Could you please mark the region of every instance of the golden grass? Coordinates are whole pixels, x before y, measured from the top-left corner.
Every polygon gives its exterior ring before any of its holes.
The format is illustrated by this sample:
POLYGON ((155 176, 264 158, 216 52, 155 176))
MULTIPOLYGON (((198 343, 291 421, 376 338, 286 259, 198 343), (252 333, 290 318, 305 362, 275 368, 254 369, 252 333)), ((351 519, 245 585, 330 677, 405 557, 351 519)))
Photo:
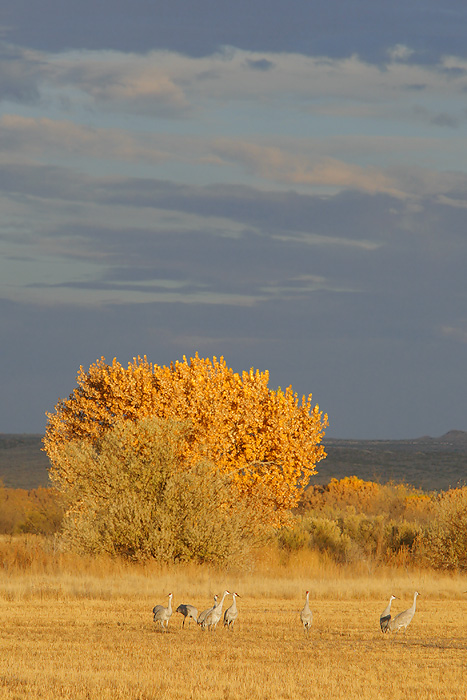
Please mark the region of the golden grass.
POLYGON ((367 566, 344 569, 307 552, 283 561, 275 550, 264 550, 242 570, 221 571, 202 567, 129 566, 107 560, 81 560, 56 556, 55 562, 26 569, 9 566, 0 575, 0 698, 20 700, 24 698, 86 700, 180 700, 301 700, 400 700, 456 700, 467 696, 467 639, 465 623, 467 612, 467 577, 401 569, 370 570, 367 566), (213 594, 227 588, 239 592, 239 618, 233 633, 219 627, 214 633, 204 632, 192 623, 181 628, 182 617, 174 613, 167 633, 154 626, 151 610, 155 603, 166 603, 168 592, 174 592, 174 610, 180 602, 191 602, 201 610, 211 604, 213 594), (378 618, 392 592, 401 598, 393 603, 394 614, 410 605, 415 588, 420 591, 416 615, 406 634, 381 635, 378 618), (305 638, 298 617, 308 587, 314 618, 310 639, 305 638))

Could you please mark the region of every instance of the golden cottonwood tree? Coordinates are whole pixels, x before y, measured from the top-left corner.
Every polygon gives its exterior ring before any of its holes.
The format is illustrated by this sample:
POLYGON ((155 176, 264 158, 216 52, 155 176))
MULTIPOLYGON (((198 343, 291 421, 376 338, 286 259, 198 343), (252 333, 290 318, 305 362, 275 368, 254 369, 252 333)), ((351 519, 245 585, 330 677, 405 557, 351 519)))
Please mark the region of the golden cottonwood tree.
POLYGON ((296 505, 318 462, 326 456, 321 442, 328 419, 312 402, 311 394, 300 401, 291 388, 275 391, 268 388, 269 372, 250 371, 237 374, 228 368, 223 358, 204 359, 197 356, 188 360, 178 361, 168 366, 158 366, 141 357, 136 358, 125 369, 115 358, 110 365, 102 357, 86 371, 81 366, 77 376, 77 386, 67 399, 60 400, 49 415, 43 446, 51 461, 50 477, 62 491, 72 488, 77 478, 75 461, 67 457, 69 444, 85 441, 95 445, 119 420, 136 421, 146 417, 182 422, 192 427, 187 432, 183 447, 185 465, 208 461, 222 474, 228 474, 240 495, 251 502, 256 499, 268 512, 274 511, 277 523, 288 509, 296 505))

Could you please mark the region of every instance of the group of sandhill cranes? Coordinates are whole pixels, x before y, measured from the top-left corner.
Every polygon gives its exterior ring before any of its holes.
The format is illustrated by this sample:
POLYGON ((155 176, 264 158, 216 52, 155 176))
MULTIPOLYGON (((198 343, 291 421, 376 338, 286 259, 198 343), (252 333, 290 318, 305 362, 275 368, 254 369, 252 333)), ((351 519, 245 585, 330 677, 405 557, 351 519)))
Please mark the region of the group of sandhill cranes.
MULTIPOLYGON (((224 626, 232 630, 238 615, 238 610, 236 604, 236 598, 241 596, 237 593, 225 590, 220 600, 215 594, 213 606, 203 611, 198 616, 198 611, 195 606, 188 604, 180 604, 175 611, 183 616, 182 628, 184 626, 187 618, 192 619, 203 629, 207 629, 211 631, 215 630, 222 616, 224 600, 227 595, 233 595, 233 603, 224 611, 224 626)), ((172 614, 172 599, 173 595, 171 592, 168 596, 169 601, 167 607, 160 605, 156 605, 153 609, 153 619, 155 623, 160 623, 161 627, 167 630, 169 621, 172 614)))
MULTIPOLYGON (((224 627, 232 630, 238 615, 238 610, 236 604, 236 598, 241 596, 237 593, 225 590, 220 600, 216 594, 214 598, 213 605, 199 614, 195 606, 188 604, 180 604, 175 611, 183 616, 182 628, 187 620, 193 619, 202 629, 215 630, 222 616, 224 600, 227 595, 232 595, 234 602, 225 610, 223 618, 224 627)), ((397 599, 395 595, 390 596, 389 603, 380 616, 380 626, 383 633, 391 631, 397 632, 401 629, 406 630, 415 615, 417 597, 419 593, 415 590, 412 606, 391 618, 391 609, 392 601, 397 599)), ((168 596, 168 606, 156 605, 153 609, 153 619, 155 623, 159 623, 163 629, 168 629, 169 620, 172 615, 172 601, 173 595, 171 592, 168 596)), ((307 637, 312 624, 313 615, 309 605, 309 597, 310 591, 306 591, 306 599, 304 607, 300 612, 300 619, 307 637)))
MULTIPOLYGON (((392 619, 390 614, 392 602, 397 596, 391 595, 387 606, 380 616, 380 626, 383 633, 390 631, 398 631, 402 629, 406 630, 414 616, 416 608, 416 600, 419 593, 415 590, 412 606, 406 610, 402 611, 392 619)), ((306 635, 308 636, 312 621, 312 612, 309 606, 309 591, 306 591, 306 599, 304 607, 300 612, 300 618, 306 635)))

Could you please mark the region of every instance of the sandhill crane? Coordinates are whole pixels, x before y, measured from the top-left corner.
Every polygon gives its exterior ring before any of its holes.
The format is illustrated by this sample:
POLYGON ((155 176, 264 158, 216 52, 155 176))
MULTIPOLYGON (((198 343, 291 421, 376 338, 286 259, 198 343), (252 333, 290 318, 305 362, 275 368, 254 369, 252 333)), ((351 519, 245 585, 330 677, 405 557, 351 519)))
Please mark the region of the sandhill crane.
POLYGON ((300 619, 303 625, 305 634, 308 636, 309 631, 311 627, 312 621, 312 612, 309 606, 309 595, 310 591, 306 591, 306 600, 305 604, 303 608, 300 612, 300 619))
POLYGON ((233 601, 230 607, 225 610, 224 615, 224 627, 233 629, 234 624, 238 616, 238 610, 236 604, 236 597, 241 597, 238 593, 232 592, 233 601))
POLYGON ((392 601, 397 598, 393 595, 391 595, 387 606, 380 616, 380 625, 382 633, 387 633, 389 629, 389 624, 391 617, 390 613, 392 601))
POLYGON ((193 605, 185 604, 181 604, 177 607, 176 612, 183 615, 183 620, 182 627, 184 627, 185 622, 188 617, 188 619, 192 618, 196 623, 198 616, 198 610, 193 605))
POLYGON ((222 616, 222 610, 225 597, 230 594, 229 591, 225 590, 219 603, 218 603, 209 611, 204 620, 202 624, 203 629, 207 627, 210 631, 217 628, 216 627, 219 621, 222 616))
POLYGON ((407 627, 413 618, 415 613, 416 607, 416 600, 419 593, 415 590, 414 596, 413 603, 411 607, 395 616, 392 620, 389 621, 389 630, 397 632, 400 629, 404 628, 404 631, 406 631, 407 627))
POLYGON ((214 609, 217 604, 218 598, 217 593, 214 597, 214 605, 209 608, 201 612, 197 620, 197 624, 202 626, 207 615, 214 609))
POLYGON ((166 631, 168 627, 169 620, 172 614, 172 608, 171 603, 173 595, 171 592, 168 596, 169 601, 167 607, 160 605, 156 605, 153 609, 153 618, 154 622, 160 622, 162 629, 164 626, 164 621, 166 624, 166 631))

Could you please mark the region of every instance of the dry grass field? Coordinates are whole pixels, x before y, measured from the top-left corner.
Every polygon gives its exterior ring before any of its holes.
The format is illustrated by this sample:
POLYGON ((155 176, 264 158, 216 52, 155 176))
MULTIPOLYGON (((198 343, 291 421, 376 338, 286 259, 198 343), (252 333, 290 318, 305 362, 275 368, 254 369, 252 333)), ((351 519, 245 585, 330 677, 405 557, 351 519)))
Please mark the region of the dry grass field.
POLYGON ((222 700, 226 699, 397 700, 456 700, 467 697, 467 594, 467 577, 401 569, 371 570, 338 567, 307 552, 280 562, 277 552, 266 551, 250 562, 249 570, 223 572, 195 566, 167 569, 123 565, 103 560, 43 559, 5 559, 0 578, 0 699, 137 700, 164 699, 222 700), (174 593, 174 610, 181 601, 195 604, 200 610, 210 605, 214 594, 226 588, 238 592, 239 618, 232 633, 219 626, 212 634, 191 623, 181 629, 182 617, 174 612, 167 633, 154 625, 151 610, 156 603, 166 604, 168 592, 174 593), (414 589, 420 590, 416 614, 406 634, 381 635, 378 618, 392 592, 400 598, 393 603, 393 614, 411 605, 414 589), (305 638, 298 615, 308 588, 314 619, 310 638, 305 638))

